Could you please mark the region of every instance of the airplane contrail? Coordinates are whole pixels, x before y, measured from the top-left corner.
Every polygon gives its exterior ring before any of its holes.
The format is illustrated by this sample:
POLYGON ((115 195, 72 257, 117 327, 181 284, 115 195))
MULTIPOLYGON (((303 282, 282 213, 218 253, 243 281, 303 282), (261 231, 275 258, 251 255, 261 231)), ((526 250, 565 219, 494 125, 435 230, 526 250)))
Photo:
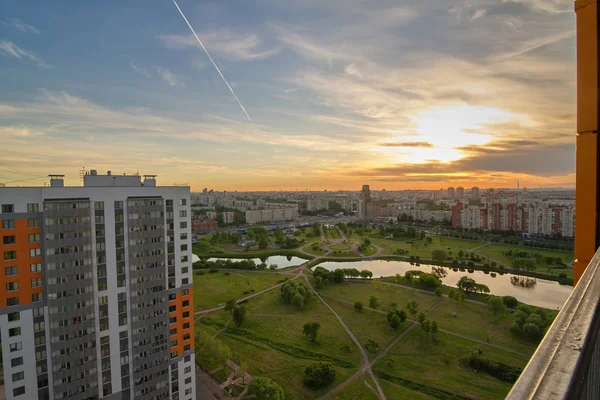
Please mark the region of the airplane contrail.
POLYGON ((173 2, 193 34, 200 45, 225 83, 236 100, 244 113, 250 122, 253 122, 242 104, 230 85, 218 67, 213 59, 200 39, 187 19, 179 6, 175 0, 173 2))

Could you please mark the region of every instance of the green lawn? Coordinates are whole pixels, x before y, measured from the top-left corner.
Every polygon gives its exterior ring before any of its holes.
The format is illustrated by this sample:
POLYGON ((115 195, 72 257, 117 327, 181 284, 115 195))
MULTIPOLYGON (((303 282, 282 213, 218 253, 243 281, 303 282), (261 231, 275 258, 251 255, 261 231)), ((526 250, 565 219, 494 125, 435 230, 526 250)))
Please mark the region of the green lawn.
POLYGON ((303 251, 310 254, 317 256, 321 255, 326 253, 326 250, 324 250, 319 246, 317 250, 313 250, 313 244, 310 244, 302 248, 303 251))
POLYGON ((369 256, 373 255, 378 252, 377 248, 371 245, 369 246, 368 246, 366 250, 362 253, 365 256, 369 256))
POLYGON ((436 334, 436 341, 433 341, 431 335, 419 329, 415 328, 384 357, 374 366, 376 374, 385 373, 418 384, 450 393, 474 399, 503 399, 508 393, 512 387, 511 383, 501 381, 484 373, 475 373, 472 368, 462 366, 460 360, 468 357, 473 352, 479 349, 483 350, 483 356, 513 366, 524 368, 528 361, 528 357, 511 354, 505 351, 489 347, 484 347, 464 339, 442 333, 436 334))
POLYGON ((198 275, 198 271, 194 271, 193 277, 194 291, 194 308, 196 311, 210 308, 218 306, 231 299, 238 299, 245 296, 242 292, 251 290, 258 291, 274 285, 279 281, 290 276, 276 273, 243 271, 231 270, 227 276, 224 271, 213 273, 205 270, 203 275, 198 275))
POLYGON ((332 250, 349 250, 351 249, 351 245, 345 244, 333 244, 335 245, 331 245, 328 247, 332 250))
POLYGON ((337 228, 335 227, 331 227, 333 228, 323 228, 325 233, 326 237, 330 239, 339 239, 342 237, 341 236, 337 228))
POLYGON ((386 311, 392 308, 392 303, 396 304, 397 308, 404 309, 408 300, 415 300, 419 305, 421 310, 428 310, 443 299, 436 296, 407 289, 394 287, 374 281, 370 283, 354 283, 331 285, 325 289, 319 291, 325 295, 329 296, 352 303, 359 301, 366 307, 369 305, 369 298, 372 294, 377 297, 379 302, 379 309, 386 311))
MULTIPOLYGON (((381 352, 412 324, 408 322, 404 322, 396 331, 391 331, 389 328, 386 315, 365 309, 360 312, 354 310, 354 306, 330 297, 324 297, 328 303, 340 316, 349 327, 363 346, 369 339, 374 341, 380 346, 381 352)), ((371 359, 375 358, 379 353, 367 353, 371 359)), ((368 306, 368 298, 367 301, 363 302, 363 306, 368 306)))
MULTIPOLYGON (((347 387, 341 392, 331 399, 338 400, 377 400, 378 396, 370 389, 366 386, 364 378, 362 379, 358 379, 347 387)), ((371 379, 367 380, 371 386, 371 387, 375 388, 373 384, 371 379)))
POLYGON ((351 258, 357 258, 361 257, 357 254, 359 253, 348 251, 338 251, 337 253, 333 252, 328 253, 328 257, 351 258))
POLYGON ((388 400, 435 400, 436 398, 428 395, 424 393, 419 392, 391 382, 380 378, 378 378, 381 387, 388 400))

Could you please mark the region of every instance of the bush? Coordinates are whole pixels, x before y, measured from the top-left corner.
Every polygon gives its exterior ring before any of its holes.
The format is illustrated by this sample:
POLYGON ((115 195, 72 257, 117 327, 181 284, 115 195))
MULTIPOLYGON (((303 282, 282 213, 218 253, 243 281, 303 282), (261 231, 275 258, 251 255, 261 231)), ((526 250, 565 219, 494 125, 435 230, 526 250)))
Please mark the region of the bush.
POLYGON ((258 399, 271 400, 285 400, 285 396, 284 391, 281 386, 269 378, 260 376, 258 377, 254 377, 252 381, 248 387, 248 394, 258 399))
POLYGON ((211 273, 217 273, 218 271, 218 269, 212 268, 208 271, 211 273))
POLYGON ((469 359, 469 366, 479 371, 483 371, 496 378, 506 382, 514 383, 519 377, 522 371, 522 368, 515 367, 483 357, 477 354, 472 354, 469 359))
POLYGON ((319 389, 328 386, 335 381, 336 376, 336 372, 332 365, 333 364, 320 362, 318 363, 314 363, 310 365, 305 369, 304 384, 306 386, 313 389, 319 389))
POLYGON ((441 288, 437 288, 435 291, 435 295, 440 297, 442 296, 442 292, 441 288))
POLYGON ((513 309, 515 309, 518 305, 518 301, 515 297, 511 296, 504 296, 503 299, 503 301, 506 307, 513 309))
POLYGON ((361 312, 363 309, 363 304, 360 302, 355 302, 354 305, 354 309, 357 311, 361 312))
POLYGON ((364 345, 365 349, 371 353, 375 353, 379 352, 380 348, 380 347, 377 342, 376 342, 372 340, 368 340, 364 345))
POLYGON ((229 276, 231 274, 228 272, 224 272, 225 277, 226 276, 229 276))
POLYGON ((369 307, 375 309, 377 308, 379 304, 378 302, 378 298, 375 296, 370 296, 369 299, 369 307))

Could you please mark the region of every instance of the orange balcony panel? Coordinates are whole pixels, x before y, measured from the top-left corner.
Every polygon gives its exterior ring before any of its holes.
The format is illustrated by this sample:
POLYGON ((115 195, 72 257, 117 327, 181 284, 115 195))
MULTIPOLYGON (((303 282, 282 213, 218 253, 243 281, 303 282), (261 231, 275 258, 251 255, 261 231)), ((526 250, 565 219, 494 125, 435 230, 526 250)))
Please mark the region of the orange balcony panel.
POLYGON ((577 0, 575 4, 577 23, 577 128, 578 133, 597 131, 598 127, 598 28, 598 4, 597 0, 577 0))
POLYGON ((596 236, 597 172, 597 134, 584 134, 577 137, 576 185, 576 204, 577 212, 576 216, 575 249, 575 258, 581 260, 591 260, 596 252, 596 236))
POLYGON ((591 260, 582 260, 576 259, 574 263, 574 282, 578 282, 581 277, 582 276, 591 260))

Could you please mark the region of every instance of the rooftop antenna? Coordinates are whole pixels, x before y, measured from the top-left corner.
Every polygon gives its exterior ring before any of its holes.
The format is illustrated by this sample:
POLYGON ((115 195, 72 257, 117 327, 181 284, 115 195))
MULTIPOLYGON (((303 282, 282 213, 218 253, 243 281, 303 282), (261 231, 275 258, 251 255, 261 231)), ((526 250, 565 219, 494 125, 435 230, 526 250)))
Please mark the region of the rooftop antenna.
POLYGON ((85 167, 81 167, 83 168, 79 170, 79 180, 82 181, 83 181, 85 175, 87 175, 87 172, 85 167))

